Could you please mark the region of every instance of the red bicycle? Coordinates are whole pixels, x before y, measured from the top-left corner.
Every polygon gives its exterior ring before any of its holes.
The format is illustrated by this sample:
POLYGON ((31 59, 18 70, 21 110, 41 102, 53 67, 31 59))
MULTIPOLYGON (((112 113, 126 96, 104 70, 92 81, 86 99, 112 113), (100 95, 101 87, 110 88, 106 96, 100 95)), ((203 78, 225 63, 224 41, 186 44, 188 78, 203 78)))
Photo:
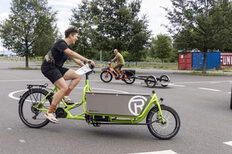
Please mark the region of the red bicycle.
POLYGON ((106 83, 108 83, 112 80, 113 76, 116 80, 121 80, 128 84, 133 84, 135 80, 135 70, 119 70, 121 75, 119 76, 117 72, 112 68, 114 67, 112 67, 110 62, 108 62, 109 66, 102 69, 102 71, 100 75, 101 80, 106 83))

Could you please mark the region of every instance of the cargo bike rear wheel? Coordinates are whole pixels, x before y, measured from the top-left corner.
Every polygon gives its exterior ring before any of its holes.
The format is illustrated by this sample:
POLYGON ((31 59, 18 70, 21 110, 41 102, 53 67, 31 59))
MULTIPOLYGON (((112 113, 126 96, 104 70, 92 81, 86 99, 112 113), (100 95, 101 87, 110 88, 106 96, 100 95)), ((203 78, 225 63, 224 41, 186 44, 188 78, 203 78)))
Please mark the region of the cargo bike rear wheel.
POLYGON ((49 120, 43 115, 47 112, 45 111, 37 110, 40 109, 44 108, 48 109, 52 101, 52 97, 47 97, 47 99, 45 99, 43 104, 38 104, 48 93, 45 89, 37 88, 32 88, 34 89, 29 89, 28 91, 24 93, 19 102, 18 110, 20 119, 21 119, 23 123, 29 127, 34 128, 40 128, 48 124, 49 122, 49 120))

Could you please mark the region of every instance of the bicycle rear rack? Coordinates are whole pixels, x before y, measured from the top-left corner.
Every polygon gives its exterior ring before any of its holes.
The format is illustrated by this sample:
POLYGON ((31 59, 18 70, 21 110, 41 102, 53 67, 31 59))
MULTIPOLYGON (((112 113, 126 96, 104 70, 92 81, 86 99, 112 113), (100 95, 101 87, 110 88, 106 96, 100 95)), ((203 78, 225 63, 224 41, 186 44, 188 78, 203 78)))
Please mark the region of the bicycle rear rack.
POLYGON ((49 85, 46 83, 42 85, 37 85, 27 84, 27 89, 30 89, 34 87, 45 88, 49 85))

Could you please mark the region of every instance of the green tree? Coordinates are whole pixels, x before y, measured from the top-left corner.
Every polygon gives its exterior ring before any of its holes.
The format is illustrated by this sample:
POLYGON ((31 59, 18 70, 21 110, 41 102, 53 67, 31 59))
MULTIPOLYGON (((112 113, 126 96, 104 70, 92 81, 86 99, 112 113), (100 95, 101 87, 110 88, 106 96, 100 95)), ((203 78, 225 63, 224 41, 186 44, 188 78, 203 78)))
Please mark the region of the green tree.
POLYGON ((71 21, 72 25, 78 25, 80 29, 86 32, 82 37, 86 36, 86 40, 83 41, 81 46, 83 46, 84 42, 87 42, 91 48, 103 52, 104 56, 102 57, 105 59, 111 57, 113 49, 116 48, 120 51, 125 50, 129 52, 131 59, 128 60, 140 60, 143 54, 142 51, 145 47, 149 45, 149 41, 151 33, 147 28, 147 21, 145 15, 141 20, 138 16, 140 9, 141 0, 134 0, 128 4, 127 0, 111 0, 113 1, 105 0, 92 0, 91 2, 83 1, 79 8, 73 10, 73 17, 71 21), (84 16, 81 16, 83 12, 84 16))
POLYGON ((184 0, 171 0, 174 7, 170 10, 166 9, 168 13, 167 16, 171 23, 171 25, 169 28, 170 32, 174 34, 174 43, 177 49, 191 50, 196 48, 204 52, 204 63, 203 72, 206 73, 206 52, 209 50, 219 49, 220 50, 231 49, 232 45, 232 41, 230 38, 232 23, 232 18, 231 14, 232 8, 231 2, 228 0, 192 0, 188 1, 184 0))
POLYGON ((165 59, 170 58, 171 53, 172 49, 172 41, 170 37, 169 36, 160 34, 161 35, 157 35, 156 38, 152 38, 151 49, 151 57, 155 58, 159 58, 164 62, 165 59))
POLYGON ((28 61, 30 56, 42 55, 49 50, 57 35, 56 25, 54 25, 56 12, 52 12, 50 7, 47 6, 47 0, 12 0, 11 6, 10 11, 11 9, 11 15, 10 13, 9 18, 4 21, 0 25, 0 36, 3 41, 3 46, 12 51, 16 53, 20 56, 26 56, 25 66, 27 67, 29 66, 28 61))
POLYGON ((90 3, 87 1, 82 1, 82 3, 78 5, 78 8, 71 9, 73 13, 70 22, 71 20, 71 25, 78 27, 79 31, 79 35, 77 43, 74 46, 73 44, 73 49, 74 49, 79 53, 86 56, 86 57, 93 58, 97 58, 93 56, 96 51, 94 50, 92 50, 92 28, 91 26, 93 25, 91 20, 91 16, 89 8, 90 3))

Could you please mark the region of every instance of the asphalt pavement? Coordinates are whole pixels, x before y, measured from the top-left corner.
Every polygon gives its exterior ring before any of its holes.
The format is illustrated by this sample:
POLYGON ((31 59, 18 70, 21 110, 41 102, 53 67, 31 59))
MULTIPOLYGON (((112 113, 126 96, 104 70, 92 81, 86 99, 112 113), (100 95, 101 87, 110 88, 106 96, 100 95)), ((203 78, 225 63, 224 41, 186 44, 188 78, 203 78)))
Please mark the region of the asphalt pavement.
MULTIPOLYGON (((181 129, 175 137, 169 140, 160 140, 152 136, 149 132, 146 126, 116 126, 108 125, 95 128, 84 121, 61 119, 59 124, 50 124, 40 129, 33 129, 29 128, 22 123, 18 114, 18 98, 25 92, 27 84, 41 84, 48 83, 50 88, 53 85, 41 74, 40 70, 11 70, 10 67, 22 67, 26 64, 22 62, 0 62, 0 102, 1 106, 0 111, 0 154, 20 154, 67 153, 71 154, 82 153, 112 154, 137 153, 170 154, 232 154, 232 133, 229 131, 232 130, 232 110, 229 109, 231 84, 232 80, 231 76, 201 76, 174 74, 170 71, 156 70, 146 70, 145 74, 151 74, 155 75, 168 74, 171 79, 169 86, 165 88, 158 85, 154 88, 147 88, 143 81, 137 80, 133 85, 127 85, 122 81, 113 79, 111 83, 103 83, 99 77, 99 72, 90 76, 90 85, 93 90, 108 91, 116 92, 114 91, 137 93, 151 93, 154 89, 159 97, 165 98, 163 103, 175 109, 179 114, 181 121, 181 129)), ((70 97, 74 100, 80 101, 84 84, 84 76, 82 80, 79 84, 72 92, 70 97)), ((73 114, 81 112, 81 108, 72 110, 73 114)))

